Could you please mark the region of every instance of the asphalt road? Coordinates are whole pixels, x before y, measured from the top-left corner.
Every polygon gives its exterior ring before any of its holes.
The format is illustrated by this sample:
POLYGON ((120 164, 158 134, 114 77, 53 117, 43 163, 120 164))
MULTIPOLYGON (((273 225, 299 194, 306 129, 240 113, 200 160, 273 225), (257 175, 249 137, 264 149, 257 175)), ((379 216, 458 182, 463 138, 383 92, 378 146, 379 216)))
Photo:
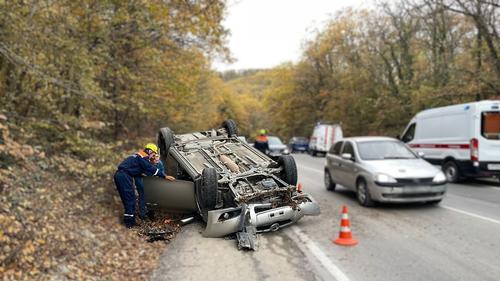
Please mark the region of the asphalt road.
POLYGON ((439 205, 431 206, 423 204, 381 205, 374 208, 359 207, 353 193, 338 186, 335 192, 327 191, 323 184, 323 171, 325 158, 294 154, 299 172, 299 181, 304 185, 304 192, 310 193, 320 203, 321 215, 317 217, 306 217, 293 226, 274 233, 260 235, 260 248, 257 252, 238 251, 234 240, 203 238, 200 233, 203 228, 203 223, 194 223, 186 227, 168 247, 162 257, 159 267, 151 276, 152 280, 363 280, 500 280, 500 184, 489 181, 471 181, 461 184, 449 184, 447 196, 439 205), (338 236, 342 205, 348 205, 353 234, 360 244, 353 247, 343 247, 335 245, 330 241, 338 236))

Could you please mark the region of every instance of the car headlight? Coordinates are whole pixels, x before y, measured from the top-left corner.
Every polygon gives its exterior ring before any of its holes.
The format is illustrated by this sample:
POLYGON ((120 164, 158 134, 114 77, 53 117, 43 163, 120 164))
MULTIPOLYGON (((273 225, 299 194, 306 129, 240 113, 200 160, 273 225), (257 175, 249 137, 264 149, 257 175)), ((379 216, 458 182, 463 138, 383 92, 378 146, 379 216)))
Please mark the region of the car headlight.
POLYGON ((394 178, 386 174, 380 173, 375 175, 375 180, 376 182, 385 183, 397 183, 397 180, 394 178))
POLYGON ((433 179, 433 182, 436 183, 442 183, 447 181, 446 177, 443 172, 439 172, 433 179))
POLYGON ((289 154, 290 153, 288 149, 284 149, 283 152, 283 154, 289 154))

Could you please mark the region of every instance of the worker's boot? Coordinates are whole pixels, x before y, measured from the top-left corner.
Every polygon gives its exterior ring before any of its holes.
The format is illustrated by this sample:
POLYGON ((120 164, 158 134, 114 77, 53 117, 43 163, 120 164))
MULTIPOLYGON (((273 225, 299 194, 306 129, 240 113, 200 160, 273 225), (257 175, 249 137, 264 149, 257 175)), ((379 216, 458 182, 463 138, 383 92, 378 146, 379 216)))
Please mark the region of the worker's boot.
POLYGON ((131 228, 137 225, 136 224, 136 223, 134 215, 130 215, 126 214, 124 216, 124 223, 127 228, 131 228))
POLYGON ((155 214, 153 210, 148 210, 146 214, 149 219, 149 220, 153 221, 155 218, 155 214))

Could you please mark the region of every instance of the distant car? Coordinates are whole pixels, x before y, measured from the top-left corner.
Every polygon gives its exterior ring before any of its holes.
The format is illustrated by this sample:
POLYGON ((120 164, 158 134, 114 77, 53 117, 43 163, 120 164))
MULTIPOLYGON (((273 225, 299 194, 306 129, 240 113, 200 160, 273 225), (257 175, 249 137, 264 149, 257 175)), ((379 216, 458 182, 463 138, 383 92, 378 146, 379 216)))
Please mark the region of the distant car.
POLYGON ((275 136, 268 136, 268 140, 269 150, 267 154, 273 157, 277 156, 290 154, 290 152, 285 144, 283 144, 283 143, 279 137, 275 136))
POLYGON ((356 192, 359 203, 364 206, 372 206, 374 201, 383 202, 424 202, 438 204, 446 194, 446 177, 443 172, 422 159, 402 142, 396 139, 385 137, 358 137, 354 138, 346 138, 334 144, 327 155, 327 162, 324 172, 324 180, 327 190, 335 190, 336 183, 356 192))
POLYGON ((500 100, 489 100, 485 101, 474 102, 430 109, 420 112, 412 118, 402 136, 402 140, 410 146, 415 151, 425 153, 425 159, 433 164, 441 166, 449 182, 456 182, 465 177, 500 177, 500 100))
POLYGON ((307 138, 303 137, 292 137, 289 142, 290 150, 291 153, 298 152, 307 152, 309 147, 309 141, 307 138))
POLYGON ((313 130, 313 132, 309 142, 309 152, 312 156, 316 156, 318 154, 326 155, 327 152, 331 147, 334 143, 343 138, 343 133, 340 125, 318 124, 313 130))

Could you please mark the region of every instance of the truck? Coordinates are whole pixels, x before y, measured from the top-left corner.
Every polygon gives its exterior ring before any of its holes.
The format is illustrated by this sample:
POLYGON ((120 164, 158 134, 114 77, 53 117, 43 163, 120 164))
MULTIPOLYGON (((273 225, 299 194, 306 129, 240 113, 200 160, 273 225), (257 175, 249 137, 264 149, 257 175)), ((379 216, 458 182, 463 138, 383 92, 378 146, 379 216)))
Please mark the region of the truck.
POLYGON ((316 156, 317 154, 321 154, 325 155, 333 144, 337 141, 343 138, 343 133, 340 124, 323 124, 319 123, 314 127, 312 135, 309 142, 309 152, 312 156, 316 156))

